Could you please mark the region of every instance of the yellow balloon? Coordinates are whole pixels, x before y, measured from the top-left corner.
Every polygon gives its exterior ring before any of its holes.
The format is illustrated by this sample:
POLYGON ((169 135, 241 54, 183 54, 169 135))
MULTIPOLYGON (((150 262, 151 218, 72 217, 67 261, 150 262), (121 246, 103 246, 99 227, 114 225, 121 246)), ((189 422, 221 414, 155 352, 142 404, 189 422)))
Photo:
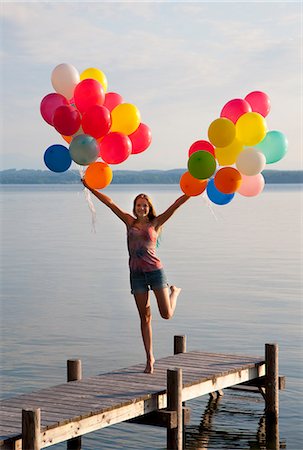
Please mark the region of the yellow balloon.
POLYGON ((210 142, 216 147, 224 147, 232 143, 235 137, 236 132, 234 123, 230 120, 226 118, 218 118, 211 123, 208 129, 208 137, 210 142))
POLYGON ((121 103, 114 108, 111 112, 111 117, 112 121, 111 132, 120 132, 129 135, 136 131, 140 124, 141 119, 139 111, 135 105, 127 103, 121 103))
POLYGON ((236 161, 239 154, 240 154, 244 147, 242 143, 238 140, 235 138, 232 143, 227 146, 223 147, 219 147, 215 148, 215 156, 220 166, 229 166, 235 164, 236 161))
POLYGON ((257 144, 262 141, 266 134, 267 130, 266 123, 264 117, 260 114, 256 112, 249 112, 244 114, 240 117, 236 123, 236 135, 237 139, 247 146, 252 146, 257 144))
POLYGON ((88 79, 88 78, 97 80, 103 87, 105 93, 107 90, 107 85, 108 85, 106 76, 105 75, 100 69, 94 68, 87 68, 87 69, 83 71, 80 75, 80 80, 88 79))

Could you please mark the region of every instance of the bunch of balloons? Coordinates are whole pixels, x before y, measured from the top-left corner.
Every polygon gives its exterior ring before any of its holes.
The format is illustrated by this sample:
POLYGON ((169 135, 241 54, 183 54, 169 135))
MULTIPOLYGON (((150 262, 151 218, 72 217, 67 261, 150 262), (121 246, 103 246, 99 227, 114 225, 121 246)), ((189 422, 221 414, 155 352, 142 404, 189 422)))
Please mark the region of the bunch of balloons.
POLYGON ((73 161, 81 166, 87 166, 84 177, 91 188, 102 189, 110 184, 113 176, 110 164, 121 164, 131 155, 141 153, 149 147, 152 138, 150 128, 142 122, 139 110, 135 105, 125 102, 120 94, 113 92, 107 92, 107 79, 104 73, 96 68, 88 68, 80 74, 75 67, 70 64, 63 63, 55 67, 51 75, 51 82, 55 92, 46 95, 41 101, 40 110, 43 119, 56 130, 69 145, 54 144, 47 148, 44 154, 44 161, 49 170, 56 172, 63 172, 69 169, 73 161))
POLYGON ((196 196, 206 191, 209 200, 218 205, 225 205, 233 199, 236 193, 249 197, 256 196, 262 192, 265 182, 262 172, 267 164, 272 164, 282 159, 286 155, 288 144, 287 139, 284 134, 279 131, 268 131, 265 118, 270 111, 270 99, 266 93, 259 91, 253 91, 243 99, 238 98, 228 101, 221 110, 220 116, 211 123, 208 129, 208 140, 198 140, 191 145, 188 152, 188 171, 181 176, 180 185, 183 192, 190 196, 196 196))

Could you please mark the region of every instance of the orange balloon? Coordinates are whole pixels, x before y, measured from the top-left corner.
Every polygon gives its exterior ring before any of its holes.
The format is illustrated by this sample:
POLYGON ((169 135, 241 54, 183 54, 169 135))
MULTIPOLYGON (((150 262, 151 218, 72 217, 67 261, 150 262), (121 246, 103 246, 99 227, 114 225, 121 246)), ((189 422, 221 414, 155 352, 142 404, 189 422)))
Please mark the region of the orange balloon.
POLYGON ((242 178, 240 172, 236 169, 232 167, 223 167, 217 172, 214 178, 214 183, 216 188, 221 192, 227 194, 231 194, 235 192, 239 189, 242 182, 242 178))
POLYGON ((64 140, 68 143, 72 143, 71 142, 73 138, 73 136, 69 136, 61 135, 64 140))
POLYGON ((85 180, 90 187, 94 189, 103 189, 111 183, 113 175, 112 170, 109 165, 103 162, 92 162, 87 168, 84 176, 85 180))
POLYGON ((202 180, 195 178, 194 178, 188 171, 182 174, 180 181, 180 187, 181 189, 184 193, 185 194, 189 196, 196 196, 202 194, 203 192, 206 188, 208 180, 202 180))

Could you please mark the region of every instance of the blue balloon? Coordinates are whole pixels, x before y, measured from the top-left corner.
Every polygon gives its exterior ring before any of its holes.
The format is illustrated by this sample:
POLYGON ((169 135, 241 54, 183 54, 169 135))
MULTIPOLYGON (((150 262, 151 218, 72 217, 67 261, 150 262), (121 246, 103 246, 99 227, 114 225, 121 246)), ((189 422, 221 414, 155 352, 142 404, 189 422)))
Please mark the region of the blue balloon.
POLYGON ((219 191, 216 187, 214 183, 214 179, 210 179, 208 183, 206 191, 209 199, 214 203, 220 205, 224 205, 230 203, 233 198, 235 194, 234 193, 230 194, 226 194, 219 191))
POLYGON ((59 144, 55 144, 47 148, 44 154, 44 162, 48 169, 54 172, 63 172, 68 170, 71 165, 72 161, 68 148, 64 146, 59 144))

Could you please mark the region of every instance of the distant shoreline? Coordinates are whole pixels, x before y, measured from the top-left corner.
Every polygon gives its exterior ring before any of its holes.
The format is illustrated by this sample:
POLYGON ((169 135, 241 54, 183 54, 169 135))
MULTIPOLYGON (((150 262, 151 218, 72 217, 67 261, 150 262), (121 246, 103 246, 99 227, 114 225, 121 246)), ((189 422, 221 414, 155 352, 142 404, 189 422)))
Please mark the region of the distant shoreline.
MULTIPOLYGON (((0 171, 0 184, 76 184, 80 182, 80 173, 76 170, 70 170, 63 173, 55 173, 48 170, 18 169, 9 169, 0 171)), ((160 170, 113 170, 113 177, 112 184, 179 184, 181 175, 188 169, 182 169, 160 170)), ((303 171, 297 170, 264 170, 262 173, 267 184, 298 184, 303 183, 303 171)))

